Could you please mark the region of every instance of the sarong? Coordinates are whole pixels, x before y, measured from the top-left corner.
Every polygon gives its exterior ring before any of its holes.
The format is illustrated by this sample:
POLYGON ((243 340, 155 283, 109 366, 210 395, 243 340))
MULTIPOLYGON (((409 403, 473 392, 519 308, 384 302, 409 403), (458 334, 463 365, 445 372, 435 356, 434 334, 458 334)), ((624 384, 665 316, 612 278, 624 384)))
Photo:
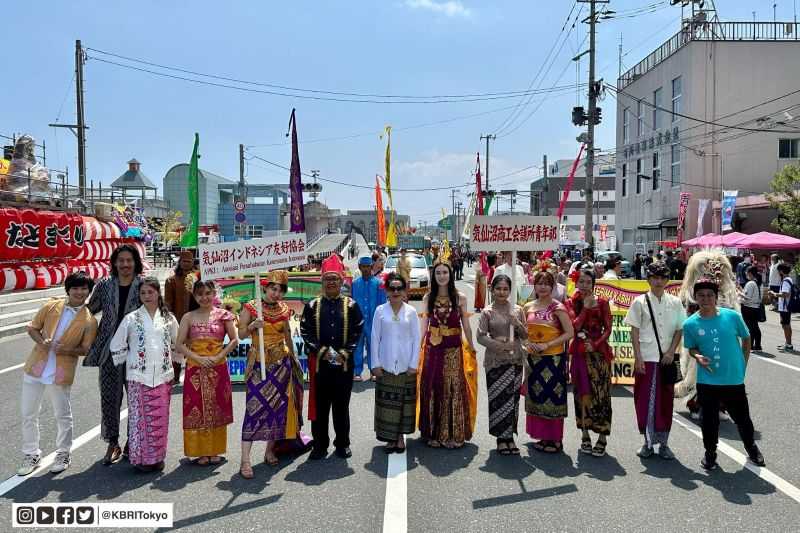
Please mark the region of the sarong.
POLYGON ((299 430, 302 425, 302 412, 303 390, 302 372, 289 355, 268 367, 265 381, 261 381, 261 368, 259 362, 254 363, 246 382, 246 402, 242 432, 242 441, 275 441, 297 438, 299 430))
POLYGON ((564 353, 557 355, 549 355, 541 356, 529 355, 529 362, 531 369, 531 373, 528 378, 526 401, 526 430, 533 439, 561 441, 563 437, 563 423, 568 413, 567 400, 567 357, 564 353))
POLYGON ((190 363, 187 368, 184 383, 183 405, 184 453, 188 457, 215 456, 225 454, 227 441, 227 427, 233 420, 231 385, 227 363, 223 363, 210 368, 203 368, 190 363))
POLYGON ((570 367, 570 371, 573 389, 576 423, 578 429, 591 430, 602 435, 609 435, 612 415, 611 394, 611 364, 601 352, 587 352, 577 355, 573 355, 570 367))
POLYGON ((152 388, 135 381, 128 381, 129 435, 128 442, 130 463, 136 465, 156 465, 165 459, 167 451, 167 442, 169 427, 169 417, 172 382, 167 382, 152 388))
POLYGON ((396 442, 401 435, 414 433, 415 429, 417 376, 404 373, 397 375, 385 372, 377 379, 375 389, 375 402, 374 427, 377 439, 384 442, 396 442))
POLYGON ((489 433, 499 439, 511 439, 517 432, 519 413, 519 392, 523 378, 523 367, 519 365, 512 365, 508 364, 486 370, 489 414, 489 433))
POLYGON ((674 385, 661 383, 659 364, 654 362, 645 362, 645 374, 635 374, 634 393, 634 400, 639 432, 644 435, 647 443, 651 446, 655 444, 667 444, 668 438, 672 423, 674 385))

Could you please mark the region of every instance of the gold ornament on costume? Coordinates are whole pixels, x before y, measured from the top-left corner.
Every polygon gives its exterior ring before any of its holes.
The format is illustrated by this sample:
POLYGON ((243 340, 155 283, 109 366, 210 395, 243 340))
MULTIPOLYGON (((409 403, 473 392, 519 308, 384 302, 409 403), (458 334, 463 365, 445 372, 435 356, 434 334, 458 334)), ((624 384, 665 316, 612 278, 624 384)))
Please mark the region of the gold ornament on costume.
POLYGON ((267 273, 261 277, 261 284, 265 286, 271 283, 288 286, 288 271, 284 270, 276 270, 267 273))

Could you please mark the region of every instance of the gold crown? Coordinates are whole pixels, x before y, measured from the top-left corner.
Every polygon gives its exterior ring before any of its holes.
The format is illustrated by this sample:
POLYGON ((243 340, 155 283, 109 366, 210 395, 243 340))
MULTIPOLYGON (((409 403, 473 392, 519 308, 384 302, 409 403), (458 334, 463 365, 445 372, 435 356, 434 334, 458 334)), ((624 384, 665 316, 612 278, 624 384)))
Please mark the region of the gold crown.
POLYGON ((280 285, 288 285, 288 271, 284 270, 276 270, 267 273, 261 277, 261 281, 262 285, 267 285, 273 283, 280 285))
POLYGON ((440 254, 434 262, 433 265, 434 268, 439 265, 444 264, 452 268, 452 264, 449 259, 450 258, 442 258, 440 254))

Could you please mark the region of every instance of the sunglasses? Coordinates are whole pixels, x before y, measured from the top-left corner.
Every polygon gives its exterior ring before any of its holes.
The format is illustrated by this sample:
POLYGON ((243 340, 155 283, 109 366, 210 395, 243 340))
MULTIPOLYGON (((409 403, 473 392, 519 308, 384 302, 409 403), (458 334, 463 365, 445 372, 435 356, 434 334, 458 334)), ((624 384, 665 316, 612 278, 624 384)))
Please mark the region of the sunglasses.
POLYGON ((403 289, 402 285, 391 285, 387 287, 387 290, 390 292, 401 292, 403 289))

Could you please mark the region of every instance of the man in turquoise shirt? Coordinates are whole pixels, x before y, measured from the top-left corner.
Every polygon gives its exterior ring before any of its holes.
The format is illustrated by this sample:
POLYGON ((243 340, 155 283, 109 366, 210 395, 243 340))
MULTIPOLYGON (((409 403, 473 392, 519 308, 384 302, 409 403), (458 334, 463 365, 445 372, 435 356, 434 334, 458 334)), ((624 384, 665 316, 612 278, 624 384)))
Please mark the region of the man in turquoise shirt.
POLYGON ((387 301, 385 292, 380 287, 381 283, 379 279, 372 275, 373 260, 371 256, 364 256, 359 259, 358 265, 362 276, 353 281, 351 293, 352 297, 357 303, 364 317, 364 328, 353 356, 354 374, 354 381, 361 381, 365 362, 368 370, 370 368, 371 354, 371 344, 370 340, 373 316, 376 308, 387 301))
POLYGON ((694 298, 701 309, 685 321, 683 327, 684 345, 698 363, 697 386, 698 400, 702 410, 702 432, 705 454, 700 465, 708 471, 717 467, 716 454, 719 432, 719 403, 724 403, 731 418, 735 422, 750 460, 758 466, 765 466, 765 461, 754 440, 754 429, 750 414, 744 382, 747 361, 750 355, 751 343, 749 332, 740 314, 734 310, 717 307, 718 284, 715 279, 701 278, 693 285, 694 298))

